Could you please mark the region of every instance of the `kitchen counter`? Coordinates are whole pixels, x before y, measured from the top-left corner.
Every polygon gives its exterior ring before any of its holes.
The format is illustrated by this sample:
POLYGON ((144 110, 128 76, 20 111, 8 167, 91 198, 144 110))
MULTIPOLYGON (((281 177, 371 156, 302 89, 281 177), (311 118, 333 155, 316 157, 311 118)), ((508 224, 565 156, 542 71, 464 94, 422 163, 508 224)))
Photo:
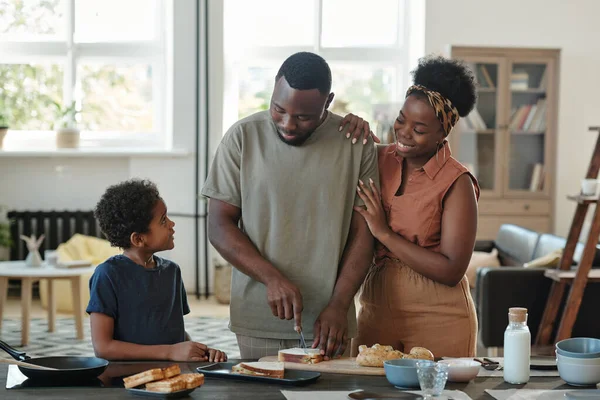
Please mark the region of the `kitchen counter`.
MULTIPOLYGON (((351 391, 360 389, 384 393, 393 393, 399 391, 388 383, 385 377, 333 374, 324 374, 314 383, 302 386, 279 385, 206 377, 204 385, 196 390, 187 398, 200 399, 246 399, 285 400, 280 390, 309 391, 351 391)), ((143 399, 139 396, 134 396, 123 388, 121 377, 131 375, 147 369, 162 367, 172 364, 168 362, 116 362, 110 364, 106 371, 101 375, 95 386, 45 387, 22 387, 6 390, 8 365, 0 364, 0 398, 9 400, 32 399, 83 399, 87 400, 102 399, 143 399)), ((533 389, 575 389, 565 384, 559 377, 533 377, 528 384, 516 386, 507 384, 500 378, 487 378, 481 377, 467 384, 448 383, 446 389, 461 390, 474 399, 494 399, 483 391, 489 389, 512 389, 516 388, 533 389)), ((207 363, 179 363, 182 373, 195 371, 195 368, 207 363)))

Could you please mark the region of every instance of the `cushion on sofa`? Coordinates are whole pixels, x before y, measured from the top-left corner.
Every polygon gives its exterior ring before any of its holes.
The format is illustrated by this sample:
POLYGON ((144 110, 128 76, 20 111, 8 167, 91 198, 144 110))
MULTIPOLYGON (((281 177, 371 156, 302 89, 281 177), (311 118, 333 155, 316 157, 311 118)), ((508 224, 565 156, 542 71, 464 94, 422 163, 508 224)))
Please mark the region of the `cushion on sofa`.
POLYGON ((498 250, 498 255, 502 266, 522 266, 524 262, 531 261, 540 233, 512 224, 503 224, 500 228, 495 242, 495 246, 498 250))
POLYGON ((465 274, 466 274, 469 284, 471 288, 475 288, 475 283, 478 269, 484 267, 500 267, 500 262, 498 258, 498 253, 497 249, 493 249, 489 252, 474 251, 465 274))
MULTIPOLYGON (((551 234, 541 234, 533 255, 534 259, 547 255, 556 250, 563 250, 566 244, 566 238, 565 238, 551 234)), ((577 265, 580 261, 582 256, 585 245, 584 243, 577 243, 573 258, 573 265, 577 265)), ((596 250, 592 264, 592 267, 600 267, 600 245, 596 245, 596 250)))
POLYGON ((557 249, 544 256, 539 257, 524 264, 523 267, 528 268, 554 268, 558 267, 561 258, 563 253, 563 249, 557 249))
POLYGON ((566 238, 560 237, 552 234, 544 233, 540 235, 537 245, 531 259, 534 259, 545 256, 551 253, 556 250, 561 250, 565 248, 566 242, 566 238))

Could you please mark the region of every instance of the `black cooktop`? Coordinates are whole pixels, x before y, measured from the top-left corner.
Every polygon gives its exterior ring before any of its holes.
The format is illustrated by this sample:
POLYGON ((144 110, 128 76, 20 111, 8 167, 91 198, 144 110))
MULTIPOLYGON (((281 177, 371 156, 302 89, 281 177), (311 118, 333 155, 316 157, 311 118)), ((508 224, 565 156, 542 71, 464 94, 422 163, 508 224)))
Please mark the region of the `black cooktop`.
POLYGON ((123 387, 123 382, 122 377, 111 377, 106 372, 96 378, 90 380, 82 381, 79 380, 75 382, 67 381, 46 380, 32 379, 28 378, 20 372, 19 368, 15 365, 9 365, 6 384, 6 389, 46 388, 57 387, 96 387, 100 388, 109 387, 123 387))
MULTIPOLYGON (((87 387, 110 388, 124 388, 123 377, 130 376, 149 369, 164 367, 173 364, 172 362, 161 362, 133 361, 131 362, 110 363, 104 372, 97 378, 86 381, 48 381, 28 378, 20 372, 19 368, 15 365, 9 365, 6 384, 6 389, 48 388, 55 387, 87 387)), ((182 373, 191 372, 195 372, 195 367, 201 364, 180 364, 182 373)))

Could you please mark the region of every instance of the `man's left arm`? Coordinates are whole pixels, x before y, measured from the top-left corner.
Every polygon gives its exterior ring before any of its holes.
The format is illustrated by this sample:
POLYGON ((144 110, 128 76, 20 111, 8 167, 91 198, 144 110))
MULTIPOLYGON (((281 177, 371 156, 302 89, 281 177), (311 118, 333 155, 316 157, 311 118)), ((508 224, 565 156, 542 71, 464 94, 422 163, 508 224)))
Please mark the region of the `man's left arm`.
POLYGON ((349 341, 348 334, 348 311, 354 300, 355 295, 363 281, 371 264, 373 255, 373 238, 365 221, 357 212, 353 211, 348 241, 341 262, 337 280, 329 303, 316 320, 314 333, 315 337, 313 347, 319 347, 326 359, 331 358, 335 355, 343 355, 349 341))
MULTIPOLYGON (((328 306, 322 311, 315 323, 313 348, 318 346, 326 359, 331 358, 335 355, 343 355, 348 343, 348 331, 347 314, 356 294, 364 280, 371 264, 374 252, 374 239, 364 218, 357 212, 353 210, 348 237, 339 268, 338 277, 328 306)), ((368 144, 363 149, 359 178, 364 182, 372 179, 379 187, 379 179, 376 149, 371 138, 368 144)), ((355 206, 363 206, 362 200, 356 195, 355 200, 355 206)))

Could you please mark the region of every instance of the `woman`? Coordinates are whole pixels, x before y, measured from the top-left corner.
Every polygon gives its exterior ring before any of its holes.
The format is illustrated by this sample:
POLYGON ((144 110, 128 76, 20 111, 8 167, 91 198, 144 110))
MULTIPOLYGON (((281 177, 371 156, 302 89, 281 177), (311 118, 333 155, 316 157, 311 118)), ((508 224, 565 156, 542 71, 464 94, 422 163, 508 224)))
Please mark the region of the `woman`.
MULTIPOLYGON (((358 317, 358 335, 353 341, 352 354, 356 355, 358 345, 386 344, 407 352, 414 346, 429 348, 435 356, 474 357, 476 348, 477 324, 475 310, 465 273, 474 247, 477 225, 478 183, 465 166, 452 157, 446 138, 460 117, 466 116, 475 106, 476 94, 473 72, 461 62, 438 57, 430 57, 421 60, 413 75, 415 84, 408 89, 405 101, 394 124, 396 143, 378 148, 381 192, 370 182, 360 182, 357 188, 359 196, 365 201, 366 208, 355 208, 365 219, 373 235, 378 241, 374 263, 363 285, 360 296, 361 310, 358 317)), ((342 123, 362 124, 359 118, 349 114, 342 123)))

